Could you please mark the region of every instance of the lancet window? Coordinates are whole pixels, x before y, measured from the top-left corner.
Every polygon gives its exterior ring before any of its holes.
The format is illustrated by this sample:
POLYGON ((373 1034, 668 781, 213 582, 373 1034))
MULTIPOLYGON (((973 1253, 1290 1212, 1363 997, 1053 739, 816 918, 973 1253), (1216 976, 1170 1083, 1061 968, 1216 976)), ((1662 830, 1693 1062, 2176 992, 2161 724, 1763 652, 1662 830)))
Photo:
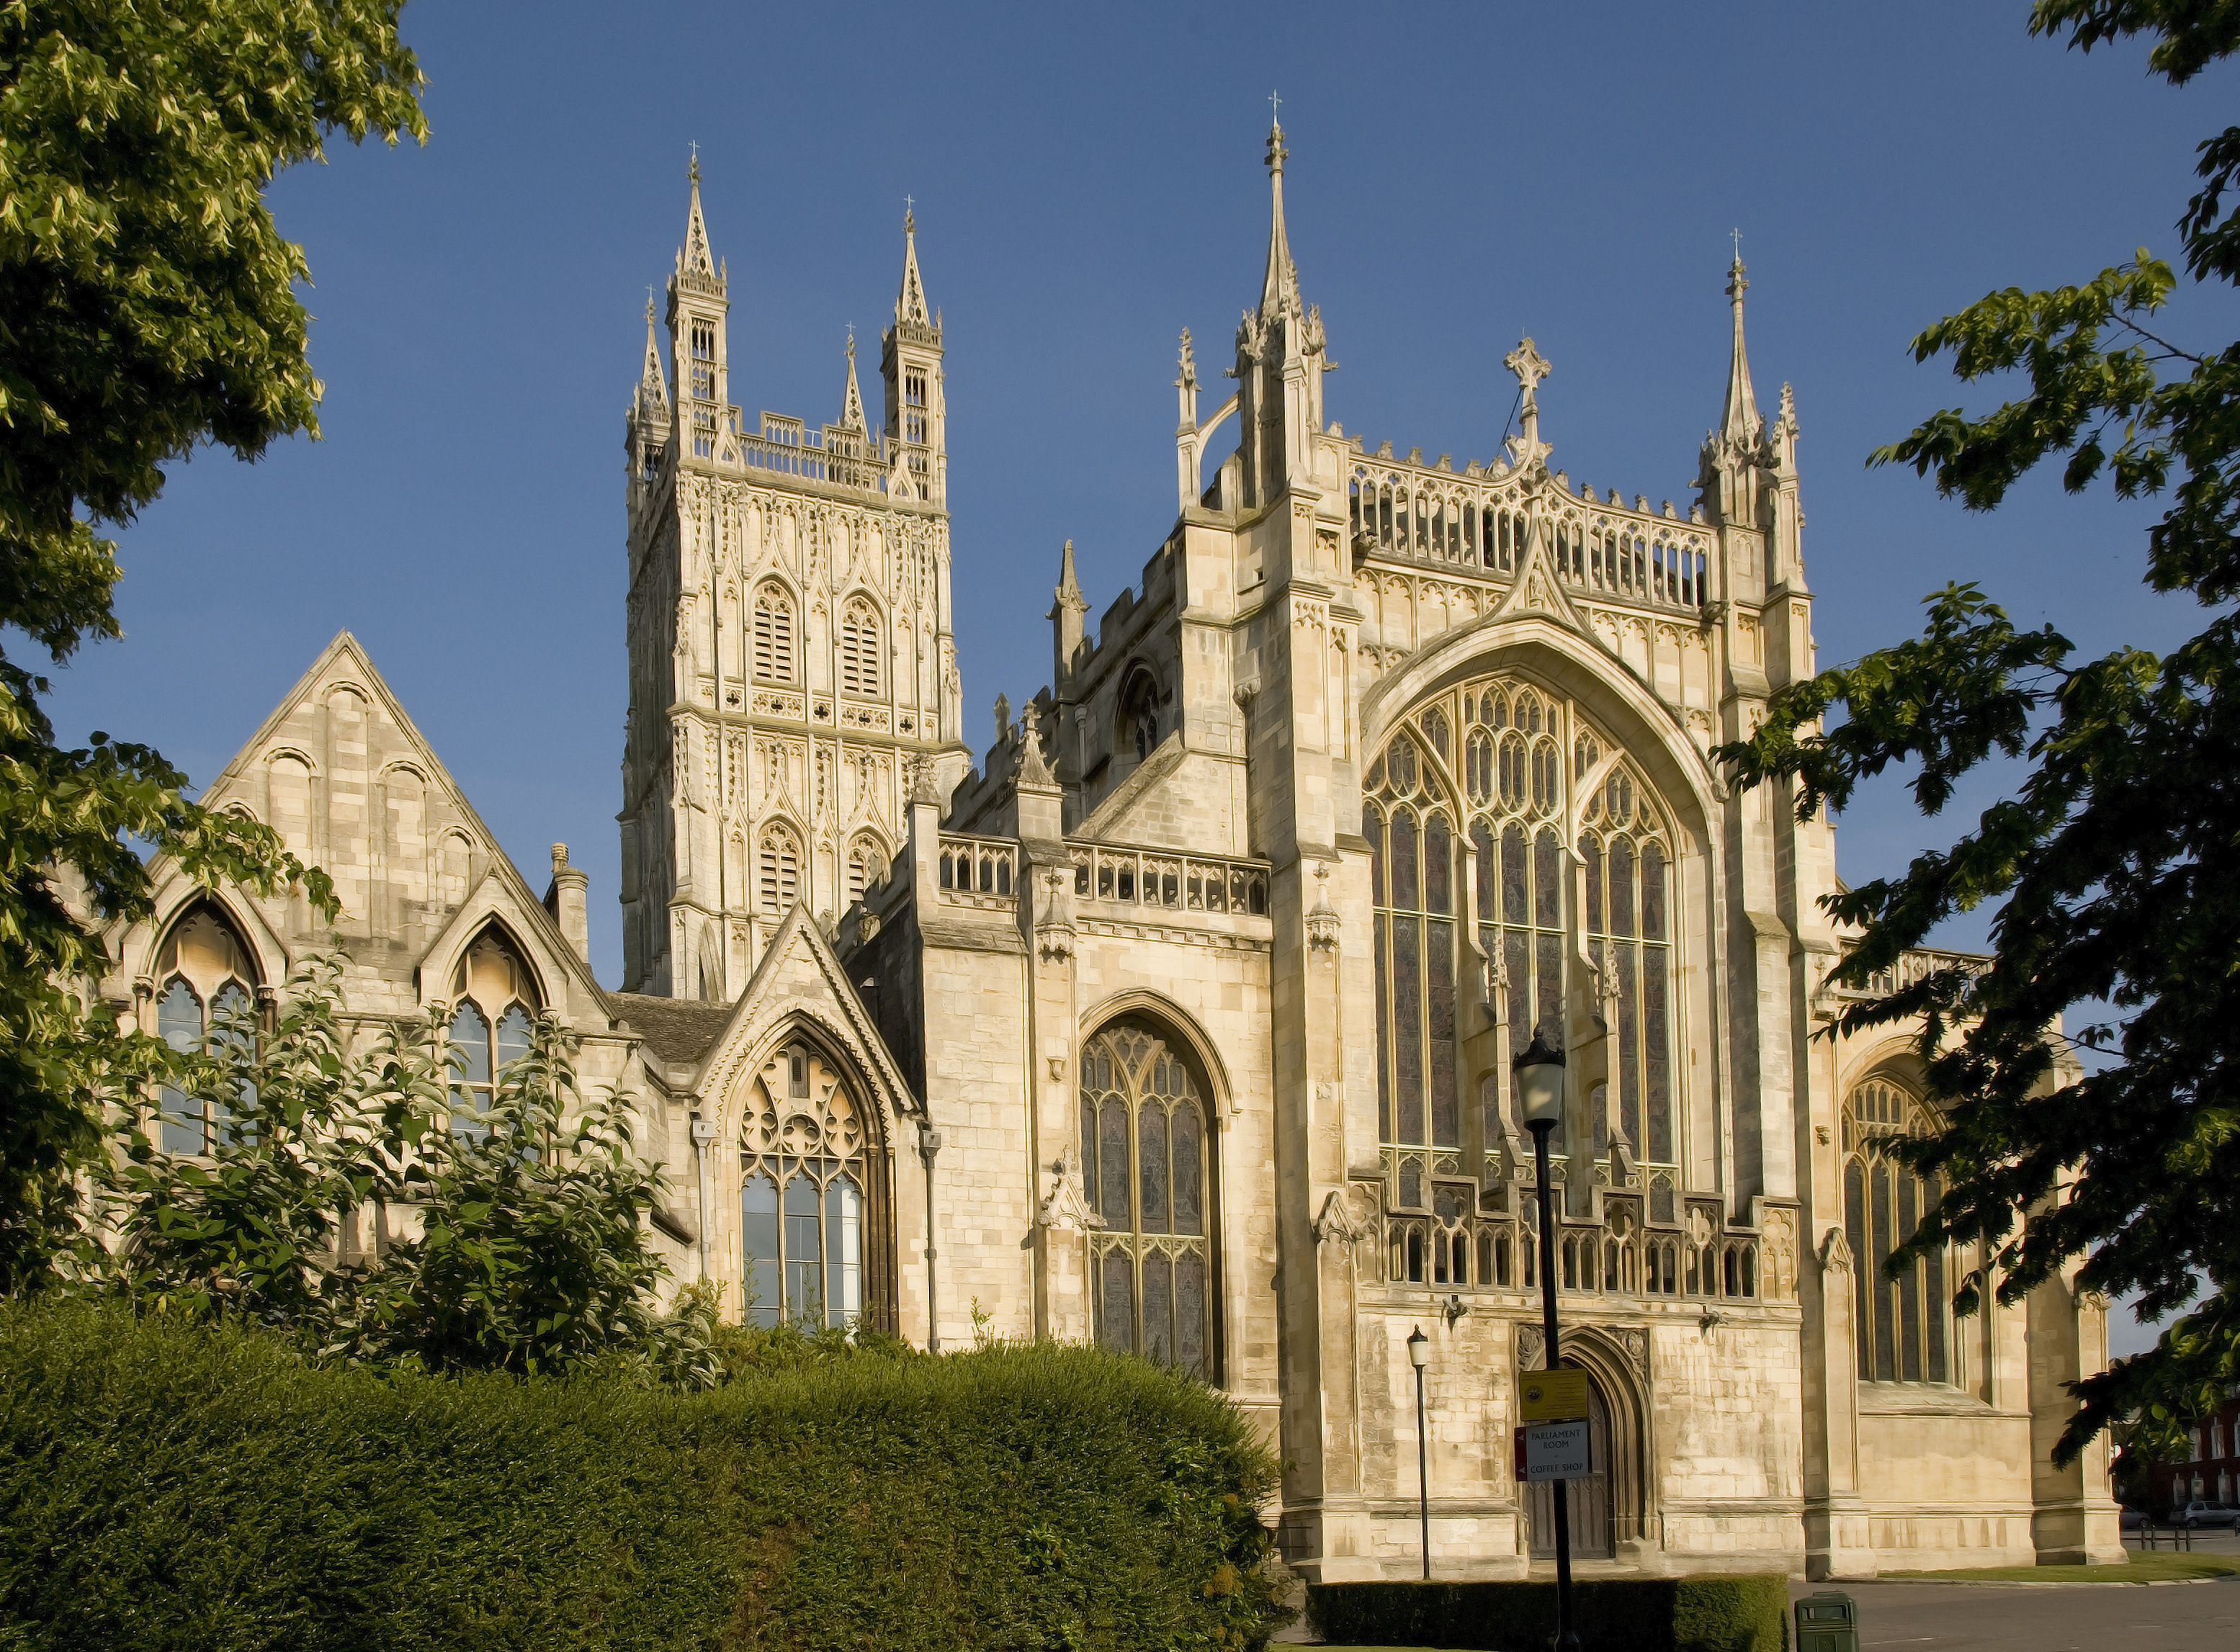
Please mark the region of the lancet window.
POLYGON ((452 1129, 463 1136, 481 1136, 488 1132, 487 1116, 506 1066, 529 1054, 540 999, 532 974, 503 933, 494 926, 487 929, 470 945, 455 971, 451 988, 455 1004, 447 1035, 451 1076, 450 1097, 452 1129))
POLYGON ((783 1049, 748 1082, 742 1108, 740 1185, 742 1296, 746 1322, 771 1327, 785 1321, 810 1325, 853 1326, 865 1313, 869 1116, 840 1073, 809 1046, 796 1044, 783 1049))
POLYGON ((876 611, 868 601, 859 596, 848 602, 843 612, 840 641, 840 676, 843 690, 852 695, 875 696, 881 692, 882 675, 879 648, 880 625, 876 611))
POLYGON ((781 822, 765 827, 759 840, 757 854, 757 887, 762 911, 771 919, 781 916, 800 899, 802 857, 799 841, 790 828, 781 822))
MULTIPOLYGON (((1606 1148, 1613 1107, 1618 1129, 1637 1158, 1654 1166, 1677 1163, 1673 1087, 1673 1047, 1671 869, 1668 833, 1644 783, 1622 762, 1583 803, 1578 851, 1585 864, 1585 927, 1590 953, 1603 973, 1601 992, 1617 1044, 1611 1062, 1611 1093, 1596 1102, 1597 1150, 1606 1148)), ((1601 761, 1600 742, 1584 732, 1575 739, 1574 773, 1582 776, 1601 761)))
POLYGON ((1942 1193, 1938 1177, 1918 1174, 1890 1150, 1897 1141, 1934 1134, 1937 1124, 1928 1107, 1894 1083, 1879 1078, 1858 1085, 1845 1104, 1843 1118, 1845 1231, 1853 1262, 1855 1331, 1859 1378, 1864 1382, 1957 1382, 1957 1354, 1949 1302, 1957 1261, 1944 1249, 1917 1261, 1893 1281, 1887 1272, 1888 1259, 1910 1237, 1942 1193))
POLYGON ((885 880, 891 859, 875 838, 865 835, 857 837, 850 847, 848 873, 848 892, 850 903, 860 903, 870 889, 885 880))
POLYGON ((1080 1061, 1080 1133, 1083 1182, 1090 1207, 1106 1225, 1090 1238, 1094 1334, 1099 1342, 1206 1376, 1211 1372, 1213 1189, 1205 1095, 1190 1066, 1154 1027, 1124 1021, 1103 1029, 1086 1042, 1080 1061))
POLYGON ((757 681, 792 684, 796 680, 797 634, 795 609, 790 595, 774 583, 757 587, 754 598, 751 643, 752 671, 757 681))
MULTIPOLYGON (((253 957, 237 929, 217 908, 207 902, 197 903, 171 930, 158 951, 154 974, 158 983, 155 998, 156 1033, 176 1050, 223 1049, 252 1045, 257 1036, 255 992, 258 976, 253 957)), ((208 1150, 234 1119, 233 1109, 223 1102, 201 1100, 167 1084, 159 1093, 159 1145, 169 1153, 201 1154, 208 1150)))

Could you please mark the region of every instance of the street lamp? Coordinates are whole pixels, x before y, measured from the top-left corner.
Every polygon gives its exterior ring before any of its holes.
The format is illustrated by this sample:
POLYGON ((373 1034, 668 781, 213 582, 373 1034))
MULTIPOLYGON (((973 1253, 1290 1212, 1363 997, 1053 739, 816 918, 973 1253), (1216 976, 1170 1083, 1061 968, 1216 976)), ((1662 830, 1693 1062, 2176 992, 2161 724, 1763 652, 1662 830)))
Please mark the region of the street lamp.
MULTIPOLYGON (((1513 1060, 1514 1078, 1522 1116, 1535 1140, 1537 1196, 1540 1244, 1539 1265, 1545 1350, 1544 1368, 1551 1372, 1558 1368, 1558 1326, 1555 1276, 1556 1255, 1549 1160, 1549 1137, 1563 1119, 1566 1061, 1562 1050, 1548 1042, 1543 1032, 1536 1029, 1531 1043, 1513 1060)), ((1571 1585, 1567 1482, 1558 1478, 1551 1482, 1557 1573, 1557 1652, 1570 1652, 1581 1644, 1571 1625, 1570 1595, 1571 1585)))
POLYGON ((1424 1370, 1429 1360, 1430 1341, 1417 1325, 1407 1340, 1408 1353, 1416 1377, 1419 1453, 1419 1515, 1422 1541, 1423 1575, 1427 1582, 1430 1575, 1430 1553, 1428 1515, 1428 1490, 1424 1394, 1424 1370))

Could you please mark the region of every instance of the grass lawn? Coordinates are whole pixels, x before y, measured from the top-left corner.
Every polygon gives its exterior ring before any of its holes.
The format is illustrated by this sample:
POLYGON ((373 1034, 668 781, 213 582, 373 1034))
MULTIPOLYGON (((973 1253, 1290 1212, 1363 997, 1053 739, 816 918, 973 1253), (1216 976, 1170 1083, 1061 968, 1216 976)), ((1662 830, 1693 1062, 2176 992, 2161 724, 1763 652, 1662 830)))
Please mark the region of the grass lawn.
POLYGON ((1882 1577, 1891 1580, 1915 1578, 1961 1582, 2144 1582, 2196 1580, 2240 1575, 2240 1556, 2185 1552, 2131 1550, 2127 1553, 2127 1564, 2010 1567, 1925 1572, 1883 1572, 1882 1577))

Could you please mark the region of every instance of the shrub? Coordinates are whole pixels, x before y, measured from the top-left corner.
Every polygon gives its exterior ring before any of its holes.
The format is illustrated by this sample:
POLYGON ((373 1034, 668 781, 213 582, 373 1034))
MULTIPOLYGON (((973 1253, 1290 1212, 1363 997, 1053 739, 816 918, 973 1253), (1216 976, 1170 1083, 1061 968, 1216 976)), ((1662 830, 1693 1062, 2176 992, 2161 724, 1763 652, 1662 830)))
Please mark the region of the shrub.
POLYGON ((1259 1646, 1277 1617, 1260 1569, 1269 1541, 1254 1512, 1276 1467, 1221 1396, 1143 1362, 1081 1349, 1011 1346, 938 1358, 831 1357, 742 1370, 718 1391, 681 1396, 612 1380, 314 1368, 265 1331, 133 1316, 117 1305, 65 1303, 0 1307, 0 1647, 144 1649, 576 1648, 1169 1649, 1259 1646))
MULTIPOLYGON (((1577 1582, 1573 1590, 1573 1626, 1584 1645, 1636 1652, 1784 1652, 1788 1643, 1788 1580, 1777 1573, 1650 1578, 1599 1578, 1577 1582)), ((1463 1582, 1383 1582, 1313 1585, 1308 1590, 1308 1615, 1326 1642, 1477 1649, 1480 1652, 1543 1652, 1555 1631, 1555 1587, 1552 1582, 1491 1581, 1463 1582)))

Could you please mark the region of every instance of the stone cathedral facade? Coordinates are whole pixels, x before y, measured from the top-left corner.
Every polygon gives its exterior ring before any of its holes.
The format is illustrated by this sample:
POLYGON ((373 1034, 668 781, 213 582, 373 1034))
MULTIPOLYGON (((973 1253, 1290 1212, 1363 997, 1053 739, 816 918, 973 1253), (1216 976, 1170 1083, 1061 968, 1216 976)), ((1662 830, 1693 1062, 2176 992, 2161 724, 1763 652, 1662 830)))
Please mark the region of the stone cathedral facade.
MULTIPOLYGON (((1272 132, 1267 259, 1234 336, 1235 394, 1207 413, 1188 332, 1179 354, 1174 525, 1095 622, 1069 543, 1053 596, 1051 680, 983 752, 966 745, 953 639, 941 329, 906 222, 901 287, 881 343, 883 421, 871 427, 850 348, 837 420, 742 415, 728 365, 727 283, 693 185, 685 233, 625 418, 630 703, 621 809, 624 965, 618 990, 590 973, 584 878, 557 845, 542 898, 504 855, 352 637, 338 636, 210 790, 337 876, 353 1009, 443 1019, 469 1082, 485 1082, 541 1014, 578 1035, 586 1080, 629 1088, 672 1192, 653 1217, 678 1276, 721 1281, 730 1312, 874 1323, 937 1349, 991 1332, 1097 1341, 1200 1373, 1254 1415, 1288 1465, 1276 1518, 1287 1558, 1310 1577, 1413 1575, 1419 1564, 1411 1329, 1431 1336, 1427 1447, 1434 1565, 1446 1575, 1514 1575, 1549 1563, 1551 1507, 1511 1472, 1517 1379, 1542 1362, 1532 1158, 1510 1095, 1510 1060, 1537 1028, 1563 1041, 1572 1081, 1554 1170, 1564 1356, 1592 1376, 1596 1473, 1573 1496, 1573 1548, 1586 1571, 1781 1567, 1811 1576, 2119 1554, 2103 1455, 2053 1469, 2069 1381, 2104 1362, 2104 1305, 2052 1282, 2017 1307, 1956 1320, 1946 1307, 1964 1254, 1889 1279, 1879 1266, 1935 1195, 1883 1149, 1937 1122, 1904 1034, 1834 1040, 1833 829, 1725 784, 1708 754, 1814 663, 1792 396, 1761 410, 1743 347, 1743 269, 1731 269, 1732 366, 1692 499, 1679 505, 1576 483, 1559 467, 1537 393, 1552 370, 1528 338, 1512 353, 1522 428, 1497 454, 1460 464, 1350 436, 1325 406, 1326 336, 1287 244, 1281 130, 1272 132)), ((163 867, 158 919, 114 935, 110 1000, 152 1031, 192 1040, 228 993, 270 996, 318 934, 300 902, 201 894, 163 867)))

